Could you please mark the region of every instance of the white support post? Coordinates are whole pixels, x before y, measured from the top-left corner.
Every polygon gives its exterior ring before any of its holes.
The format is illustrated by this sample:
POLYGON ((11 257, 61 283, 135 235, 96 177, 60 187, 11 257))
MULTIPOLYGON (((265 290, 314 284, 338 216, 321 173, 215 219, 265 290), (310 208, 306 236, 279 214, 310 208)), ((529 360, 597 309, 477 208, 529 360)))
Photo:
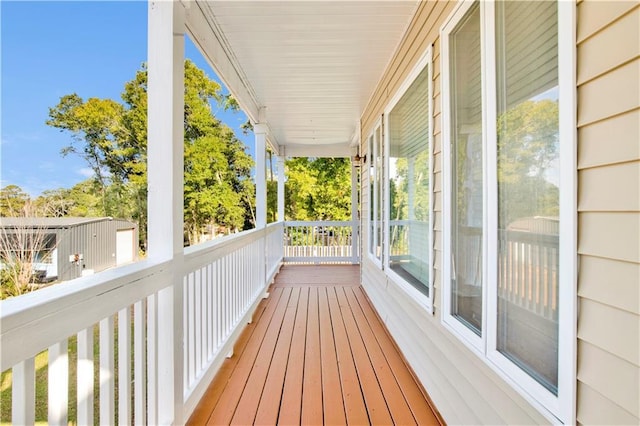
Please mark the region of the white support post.
POLYGON ((68 424, 68 405, 69 371, 68 348, 68 342, 66 339, 49 347, 48 354, 48 419, 49 425, 56 425, 63 426, 68 424))
POLYGON ((278 166, 278 184, 277 191, 278 213, 278 221, 285 221, 285 159, 284 155, 278 156, 277 164, 278 166))
POLYGON ((77 423, 81 425, 86 424, 94 424, 94 326, 89 327, 80 331, 77 336, 77 423))
MULTIPOLYGON (((265 120, 265 108, 260 109, 260 123, 254 124, 256 165, 255 166, 256 194, 256 229, 266 229, 266 212, 267 208, 266 185, 266 141, 268 130, 265 120)), ((262 260, 259 264, 259 274, 264 290, 263 297, 268 297, 267 287, 266 266, 267 259, 266 248, 266 232, 260 240, 260 252, 262 255, 262 260)))
POLYGON ((353 161, 351 161, 351 204, 352 236, 352 264, 359 264, 358 246, 359 238, 359 229, 358 206, 358 172, 359 170, 355 165, 353 161))
POLYGON ((148 32, 148 233, 149 237, 148 258, 154 261, 172 260, 172 277, 167 288, 158 292, 156 336, 148 336, 150 340, 155 340, 157 349, 157 364, 147 366, 156 374, 156 388, 147 391, 157 395, 156 413, 149 413, 149 419, 154 419, 159 424, 182 424, 183 396, 183 305, 182 277, 183 261, 183 209, 184 117, 184 49, 185 19, 184 6, 178 1, 161 1, 149 1, 148 32))
POLYGON ((99 326, 99 425, 104 426, 114 425, 115 421, 115 368, 114 353, 115 349, 114 330, 114 320, 112 315, 100 321, 99 326))
POLYGON ((256 194, 256 229, 261 229, 266 227, 266 146, 267 126, 263 123, 254 124, 256 165, 255 166, 256 194))
POLYGON ((29 358, 15 365, 12 370, 12 423, 18 425, 22 424, 26 425, 35 423, 35 358, 29 358))

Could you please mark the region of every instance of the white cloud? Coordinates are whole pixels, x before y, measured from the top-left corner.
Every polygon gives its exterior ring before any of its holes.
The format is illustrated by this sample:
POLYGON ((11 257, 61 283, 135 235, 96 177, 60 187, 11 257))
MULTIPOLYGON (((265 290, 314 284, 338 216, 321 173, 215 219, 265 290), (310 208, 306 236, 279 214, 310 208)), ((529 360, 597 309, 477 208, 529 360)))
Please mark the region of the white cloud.
POLYGON ((85 177, 85 178, 89 178, 94 176, 94 172, 93 169, 86 167, 82 168, 81 168, 76 171, 79 174, 85 177))

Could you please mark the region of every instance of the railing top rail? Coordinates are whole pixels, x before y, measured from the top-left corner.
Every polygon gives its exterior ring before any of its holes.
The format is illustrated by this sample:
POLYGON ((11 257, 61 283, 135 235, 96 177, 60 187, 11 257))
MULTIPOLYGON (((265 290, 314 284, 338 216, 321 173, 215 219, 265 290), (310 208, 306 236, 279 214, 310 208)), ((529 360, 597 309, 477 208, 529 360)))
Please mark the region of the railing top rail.
POLYGON ((313 226, 350 226, 357 225, 359 221, 354 221, 285 221, 284 223, 285 227, 313 226))
POLYGON ((28 358, 75 333, 118 311, 172 284, 169 262, 156 263, 146 260, 137 263, 106 271, 47 288, 13 299, 9 299, 1 302, 0 327, 1 354, 0 361, 0 371, 4 371, 23 359, 28 358))

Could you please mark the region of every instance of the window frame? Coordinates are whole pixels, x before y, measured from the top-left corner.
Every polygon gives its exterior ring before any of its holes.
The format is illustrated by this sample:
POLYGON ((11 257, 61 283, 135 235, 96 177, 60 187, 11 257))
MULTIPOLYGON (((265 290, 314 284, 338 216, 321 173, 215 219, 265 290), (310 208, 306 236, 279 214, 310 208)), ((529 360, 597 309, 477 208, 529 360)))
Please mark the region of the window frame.
MULTIPOLYGON (((383 193, 383 187, 376 188, 376 185, 382 185, 375 179, 378 175, 377 164, 378 151, 383 143, 382 118, 379 118, 374 124, 372 129, 367 138, 369 165, 367 170, 369 183, 368 185, 369 207, 371 210, 367 218, 368 223, 367 254, 370 260, 379 268, 383 269, 384 249, 384 244, 380 244, 381 253, 379 259, 376 255, 375 251, 378 246, 378 242, 377 237, 378 235, 376 226, 378 221, 377 212, 381 201, 379 195, 383 193), (373 167, 373 176, 370 173, 373 167), (373 222, 370 214, 373 213, 373 222), (370 181, 373 177, 373 182, 370 181)), ((382 164, 384 164, 384 148, 381 154, 382 164)), ((380 218, 382 227, 384 223, 383 213, 380 218)), ((381 173, 380 176, 383 182, 385 176, 381 173)), ((384 172, 384 166, 382 172, 384 172)))
POLYGON ((383 200, 387 203, 383 205, 384 218, 383 223, 384 235, 383 264, 388 277, 431 314, 433 314, 434 280, 434 230, 434 186, 433 135, 433 71, 432 48, 430 44, 400 86, 385 108, 384 115, 383 139, 385 172, 384 183, 384 195, 383 200), (390 198, 389 154, 390 144, 389 117, 394 108, 406 93, 412 84, 425 69, 427 70, 428 92, 427 112, 428 116, 428 136, 427 140, 429 183, 428 187, 429 195, 428 209, 429 213, 428 228, 429 232, 427 260, 429 267, 429 279, 427 284, 428 296, 422 293, 389 267, 390 259, 389 235, 390 213, 388 202, 390 198))
POLYGON ((551 421, 573 424, 576 420, 576 376, 577 326, 576 322, 577 298, 577 147, 576 88, 576 11, 574 2, 558 1, 558 39, 559 147, 560 180, 559 199, 560 212, 559 259, 559 297, 558 340, 558 392, 556 396, 535 380, 497 349, 497 267, 496 257, 498 244, 497 229, 498 194, 497 189, 497 128, 487 123, 497 123, 495 1, 463 0, 458 3, 441 28, 442 133, 443 213, 443 225, 442 324, 476 354, 494 371, 551 421), (479 4, 480 13, 483 169, 483 248, 482 329, 481 336, 477 336, 451 314, 451 236, 452 226, 450 213, 452 204, 451 102, 452 98, 449 36, 475 4, 479 4))

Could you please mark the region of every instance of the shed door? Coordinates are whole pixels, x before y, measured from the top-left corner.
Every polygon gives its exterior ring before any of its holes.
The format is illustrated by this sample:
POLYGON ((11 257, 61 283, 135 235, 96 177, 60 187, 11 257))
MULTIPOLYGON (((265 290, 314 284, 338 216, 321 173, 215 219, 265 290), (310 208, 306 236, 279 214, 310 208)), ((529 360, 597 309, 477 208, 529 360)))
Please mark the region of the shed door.
POLYGON ((126 229, 117 231, 116 248, 116 266, 120 265, 134 261, 134 229, 126 229))

